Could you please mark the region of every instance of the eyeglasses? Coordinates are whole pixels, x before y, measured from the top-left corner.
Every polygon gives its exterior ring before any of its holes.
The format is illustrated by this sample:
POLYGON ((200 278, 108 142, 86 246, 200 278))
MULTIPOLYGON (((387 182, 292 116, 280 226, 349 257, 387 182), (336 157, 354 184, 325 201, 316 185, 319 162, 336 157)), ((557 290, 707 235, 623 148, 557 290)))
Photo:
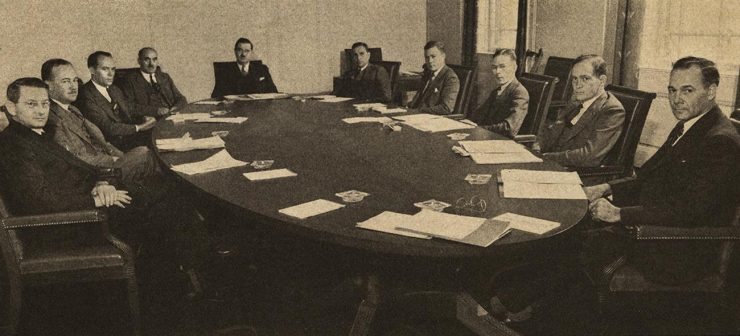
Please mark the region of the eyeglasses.
POLYGON ((453 210, 458 214, 462 215, 475 216, 479 216, 485 214, 487 208, 487 204, 485 200, 481 198, 477 195, 470 198, 463 197, 458 199, 455 203, 453 210))

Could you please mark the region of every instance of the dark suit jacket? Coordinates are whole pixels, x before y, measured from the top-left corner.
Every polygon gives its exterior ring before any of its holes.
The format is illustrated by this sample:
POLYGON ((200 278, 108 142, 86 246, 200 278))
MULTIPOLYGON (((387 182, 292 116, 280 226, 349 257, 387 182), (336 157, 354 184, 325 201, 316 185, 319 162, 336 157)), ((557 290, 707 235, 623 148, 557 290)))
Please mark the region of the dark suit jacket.
MULTIPOLYGON (((94 166, 103 167, 113 167, 114 161, 113 156, 119 157, 124 156, 122 152, 106 141, 102 132, 97 126, 79 114, 67 110, 52 100, 50 108, 49 119, 45 128, 46 131, 53 135, 53 140, 69 151, 76 157, 94 166)), ((72 111, 76 107, 70 106, 72 111)))
MULTIPOLYGON (((699 119, 678 141, 673 147, 664 145, 639 170, 636 177, 609 182, 616 203, 625 203, 630 205, 621 207, 620 214, 622 223, 626 225, 653 225, 675 227, 685 227, 724 226, 729 225, 738 202, 740 175, 740 139, 734 126, 716 105, 710 111, 699 119)), ((652 241, 648 242, 638 241, 631 256, 632 264, 642 269, 645 276, 664 283, 678 283, 694 280, 705 274, 716 259, 719 245, 713 242, 652 241)))
POLYGON ((453 113, 457 97, 460 87, 460 82, 455 72, 449 66, 444 66, 439 73, 428 85, 426 84, 432 76, 432 72, 425 72, 422 79, 424 84, 416 94, 410 106, 413 109, 418 109, 419 112, 443 115, 453 113))
POLYGON ((357 68, 342 75, 342 84, 335 95, 340 96, 357 98, 362 100, 389 103, 391 100, 391 85, 389 75, 385 69, 381 66, 373 64, 369 64, 360 74, 357 68))
POLYGON ((137 111, 132 108, 119 88, 114 85, 109 86, 109 93, 113 102, 109 102, 97 89, 91 79, 80 88, 77 100, 73 103, 82 113, 87 118, 100 128, 108 141, 118 148, 125 151, 138 146, 147 145, 150 132, 137 132, 135 124, 140 120, 143 115, 141 111, 137 111))
POLYGON ((163 107, 168 108, 175 107, 180 108, 187 105, 187 99, 181 94, 168 74, 160 71, 155 72, 154 76, 158 85, 159 91, 154 87, 145 79, 140 71, 136 71, 129 74, 123 79, 121 89, 133 108, 140 111, 145 111, 144 114, 153 116, 157 116, 157 109, 163 107))
POLYGON ((592 167, 599 166, 606 155, 616 143, 624 126, 625 112, 623 107, 619 100, 608 92, 604 93, 596 99, 573 127, 568 126, 570 122, 570 116, 577 114, 578 104, 574 102, 565 108, 560 110, 556 121, 543 129, 538 137, 544 157, 555 161, 563 165, 577 167, 592 167))
POLYGON ((528 111, 529 94, 524 86, 518 80, 513 79, 504 89, 499 95, 497 90, 492 91, 488 99, 470 116, 470 120, 475 122, 480 126, 505 136, 512 138, 517 135, 522 123, 526 116, 528 111))
POLYGON ((278 91, 271 77, 268 67, 260 62, 255 61, 251 61, 249 67, 247 75, 243 76, 241 73, 240 68, 236 62, 230 62, 226 64, 215 66, 215 85, 211 97, 222 97, 226 95, 232 95, 256 93, 276 93, 278 91))

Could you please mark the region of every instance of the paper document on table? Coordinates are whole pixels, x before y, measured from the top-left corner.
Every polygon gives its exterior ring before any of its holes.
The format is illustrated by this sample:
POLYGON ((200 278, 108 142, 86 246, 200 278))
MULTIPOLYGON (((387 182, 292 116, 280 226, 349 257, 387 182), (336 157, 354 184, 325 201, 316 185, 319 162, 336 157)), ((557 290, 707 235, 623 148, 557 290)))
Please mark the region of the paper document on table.
POLYGON ((195 120, 196 123, 232 123, 239 124, 249 119, 246 117, 207 117, 209 118, 204 118, 195 120))
POLYGON ((191 175, 210 172, 223 169, 248 165, 246 164, 248 163, 234 159, 225 149, 202 161, 177 165, 172 167, 173 170, 186 174, 191 175))
POLYGON ((505 182, 503 185, 503 196, 506 198, 544 199, 567 199, 586 200, 587 198, 581 186, 574 184, 543 184, 523 182, 505 182))
POLYGON ((365 229, 400 235, 409 237, 427 239, 431 239, 431 236, 420 234, 410 232, 396 229, 396 227, 408 221, 410 221, 413 216, 389 211, 385 211, 362 222, 357 223, 357 227, 365 229))
POLYGON ((511 213, 505 213, 495 217, 492 219, 508 222, 510 228, 537 234, 543 234, 552 230, 560 226, 560 223, 552 221, 511 213))
POLYGON ((422 209, 419 213, 415 214, 409 221, 397 226, 398 229, 418 233, 425 234, 437 237, 455 240, 461 240, 479 228, 486 219, 482 218, 456 215, 426 209, 422 209))
POLYGON ((433 133, 438 132, 454 130, 475 128, 475 126, 467 124, 438 115, 424 114, 413 114, 415 115, 400 116, 392 117, 395 119, 400 120, 404 123, 419 130, 433 133))
POLYGON ((472 153, 516 153, 529 152, 524 146, 511 140, 463 140, 458 143, 469 152, 472 153))
POLYGON ((525 182, 545 184, 572 184, 581 185, 582 181, 576 172, 566 172, 544 171, 513 169, 504 169, 500 171, 502 183, 515 182, 525 182))
POLYGON ((217 105, 223 102, 221 101, 214 101, 208 100, 204 100, 202 101, 198 101, 193 103, 193 104, 202 105, 217 105))
POLYGON ((398 107, 394 108, 389 108, 386 106, 376 106, 378 107, 373 107, 372 110, 378 112, 382 114, 386 114, 401 113, 406 112, 406 109, 398 107))
POLYGON ((262 171, 246 173, 242 174, 249 180, 252 181, 256 181, 270 179, 289 177, 297 176, 297 174, 292 171, 288 169, 283 168, 281 169, 277 169, 262 171))
POLYGON ((321 214, 341 208, 346 206, 345 205, 337 203, 322 199, 318 199, 316 200, 301 204, 278 210, 280 213, 296 218, 300 219, 304 219, 313 216, 321 214))
POLYGON ((355 99, 356 98, 348 97, 333 97, 329 98, 325 98, 320 100, 318 100, 322 102, 335 103, 347 101, 355 99))
POLYGON ((367 111, 374 108, 379 107, 385 107, 386 105, 382 103, 356 103, 358 104, 353 104, 353 106, 356 110, 361 111, 367 111))
POLYGON ((156 147, 161 151, 184 151, 204 149, 222 148, 225 147, 225 143, 219 136, 215 136, 193 140, 195 139, 188 137, 165 139, 156 139, 156 147))
POLYGON ((336 98, 338 96, 332 95, 315 95, 311 96, 308 96, 305 98, 310 99, 314 99, 319 100, 332 98, 336 98))
POLYGON ((529 152, 522 152, 518 153, 471 153, 470 156, 476 164, 498 164, 521 163, 533 163, 544 162, 541 158, 536 157, 536 156, 529 152))
POLYGON ((393 120, 387 117, 351 117, 349 118, 345 118, 341 120, 345 122, 346 123, 351 124, 367 122, 389 123, 393 123, 393 120))
POLYGON ((181 122, 189 120, 195 120, 206 119, 211 117, 210 113, 181 113, 177 114, 171 115, 166 118, 166 120, 170 120, 174 122, 181 122))
POLYGON ((247 98, 248 97, 254 100, 275 99, 281 99, 290 97, 291 96, 285 93, 256 93, 254 94, 247 94, 247 98))

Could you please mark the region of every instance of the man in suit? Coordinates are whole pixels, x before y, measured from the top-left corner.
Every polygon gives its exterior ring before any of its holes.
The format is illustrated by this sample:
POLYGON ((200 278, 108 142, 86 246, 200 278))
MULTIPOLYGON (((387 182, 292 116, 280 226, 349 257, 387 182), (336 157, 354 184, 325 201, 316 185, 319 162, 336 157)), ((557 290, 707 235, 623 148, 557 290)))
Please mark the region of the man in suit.
MULTIPOLYGON (((689 56, 674 62, 670 76, 668 93, 671 109, 678 122, 660 149, 641 167, 636 176, 584 188, 590 202, 589 209, 593 222, 586 219, 578 225, 585 229, 585 239, 580 261, 592 278, 606 282, 604 270, 617 270, 626 261, 650 281, 668 285, 678 285, 702 279, 715 263, 720 248, 717 241, 635 240, 633 228, 640 225, 689 228, 727 226, 733 218, 740 196, 738 185, 740 181, 740 138, 735 127, 715 103, 720 74, 714 63, 706 59, 689 56), (604 198, 611 195, 614 201, 604 198)), ((565 272, 547 272, 550 276, 513 282, 508 286, 497 288, 494 309, 513 311, 512 316, 522 315, 526 305, 564 283, 565 272)))
POLYGON ((416 94, 409 107, 409 112, 420 113, 427 113, 441 115, 453 114, 457 97, 460 87, 460 83, 455 71, 445 65, 445 56, 446 58, 444 43, 436 41, 430 41, 424 46, 425 68, 422 78, 424 85, 416 94))
POLYGON ((268 67, 260 62, 252 62, 250 57, 254 48, 252 43, 249 39, 241 37, 237 40, 234 47, 234 51, 236 58, 236 63, 228 65, 222 68, 215 68, 216 82, 211 97, 222 97, 228 95, 235 95, 255 93, 276 93, 278 91, 271 77, 268 67))
POLYGON ((381 66, 369 63, 371 55, 367 44, 363 42, 357 42, 352 45, 354 68, 346 73, 342 76, 342 84, 335 95, 340 96, 357 98, 361 100, 386 103, 391 102, 391 85, 389 75, 385 69, 381 66))
POLYGON ((529 94, 524 86, 519 83, 515 76, 517 67, 516 60, 516 55, 512 49, 499 49, 493 55, 493 62, 492 66, 494 75, 499 84, 498 88, 491 92, 489 97, 473 114, 470 119, 482 127, 510 138, 516 136, 528 111, 529 94))
POLYGON ((617 98, 605 91, 606 77, 606 62, 600 57, 596 55, 582 55, 576 59, 571 74, 573 89, 573 101, 566 107, 560 110, 556 121, 543 129, 538 136, 540 144, 544 157, 566 166, 579 167, 592 167, 599 166, 609 151, 616 143, 624 126, 625 112, 623 107, 617 98))
MULTIPOLYGON (((150 141, 150 129, 154 127, 156 121, 155 116, 146 114, 152 111, 141 111, 133 109, 119 88, 113 84, 115 73, 115 65, 111 54, 104 51, 97 51, 88 56, 87 64, 91 74, 91 80, 84 84, 80 90, 78 99, 74 104, 82 113, 86 117, 100 128, 108 141, 118 148, 125 151, 140 146, 147 146, 150 141)), ((157 110, 157 115, 168 113, 168 109, 157 110)))
MULTIPOLYGON (((77 158, 54 141, 54 129, 45 130, 50 104, 47 85, 38 78, 21 78, 10 84, 7 90, 7 107, 12 119, 7 129, 0 134, 0 186, 12 212, 17 215, 29 215, 107 207, 111 218, 112 229, 126 238, 130 238, 140 231, 149 237, 155 236, 160 239, 167 237, 169 247, 175 251, 176 258, 192 278, 196 278, 194 269, 201 267, 207 241, 205 228, 195 212, 191 201, 184 197, 185 193, 172 191, 168 192, 152 193, 142 190, 122 190, 117 188, 115 178, 101 175, 100 169, 77 158)), ((33 244, 52 241, 67 244, 80 243, 75 231, 56 232, 51 236, 40 237, 36 231, 23 238, 33 244)), ((200 288, 192 288, 200 292, 200 288)))
POLYGON ((49 87, 50 108, 49 119, 44 128, 52 134, 55 141, 75 156, 85 162, 96 167, 121 169, 123 181, 128 185, 154 175, 158 175, 161 171, 158 163, 152 152, 145 146, 136 147, 124 153, 104 139, 103 134, 97 126, 85 118, 78 109, 71 104, 77 99, 78 89, 78 79, 76 71, 71 63, 62 59, 50 59, 43 64, 41 70, 41 77, 49 87))
POLYGON ((161 71, 159 67, 157 50, 149 47, 139 49, 137 61, 140 66, 140 72, 129 73, 122 82, 121 89, 126 97, 130 102, 134 109, 145 111, 148 109, 155 109, 157 115, 163 115, 187 105, 187 100, 178 90, 169 74, 161 71), (159 109, 167 109, 166 113, 159 111, 159 109))

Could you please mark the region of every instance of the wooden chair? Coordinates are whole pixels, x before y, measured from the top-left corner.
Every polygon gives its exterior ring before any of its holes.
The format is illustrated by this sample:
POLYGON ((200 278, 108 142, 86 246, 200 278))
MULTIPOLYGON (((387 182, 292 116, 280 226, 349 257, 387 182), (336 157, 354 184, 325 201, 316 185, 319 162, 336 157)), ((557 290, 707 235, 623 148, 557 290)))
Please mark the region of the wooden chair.
POLYGON ((132 320, 132 334, 140 335, 140 316, 138 292, 138 286, 135 274, 133 251, 126 244, 109 233, 106 213, 99 210, 78 211, 30 216, 11 216, 0 197, 0 250, 5 267, 4 271, 7 282, 8 297, 3 299, 3 305, 7 306, 7 326, 0 325, 0 335, 16 335, 19 321, 22 299, 22 287, 28 285, 40 285, 65 282, 85 282, 109 280, 125 280, 127 285, 129 306, 132 320), (23 243, 21 231, 31 231, 40 232, 49 228, 69 227, 98 229, 102 236, 98 244, 93 243, 71 247, 47 246, 32 248, 23 243))
POLYGON ((120 88, 122 88, 123 82, 126 80, 124 79, 130 75, 128 74, 135 73, 136 71, 140 71, 140 68, 118 68, 115 72, 114 80, 113 84, 120 88))
POLYGON ((617 296, 634 296, 645 297, 652 294, 669 294, 674 297, 681 295, 707 294, 718 297, 719 307, 725 310, 733 303, 734 299, 728 296, 732 285, 728 280, 728 276, 732 274, 731 266, 736 265, 733 255, 735 247, 735 241, 740 240, 740 206, 736 206, 735 215, 729 226, 719 227, 699 227, 693 228, 644 225, 635 228, 635 240, 705 241, 710 240, 721 241, 721 247, 717 255, 717 262, 706 266, 713 270, 704 277, 694 282, 678 285, 665 285, 652 282, 644 277, 638 270, 630 265, 628 259, 621 258, 605 268, 597 285, 599 302, 602 312, 609 309, 613 300, 617 296))
POLYGON ((555 77, 559 80, 554 90, 551 106, 551 108, 548 113, 548 120, 554 120, 557 116, 557 111, 566 105, 570 98, 572 90, 572 84, 570 76, 575 59, 554 56, 550 56, 546 63, 543 74, 546 75, 555 77))
POLYGON ((530 73, 524 73, 520 76, 519 80, 526 89, 529 94, 529 102, 527 115, 523 121, 520 129, 518 135, 537 135, 543 126, 546 119, 545 115, 549 108, 551 102, 554 89, 559 80, 555 77, 530 73))
POLYGON ((616 178, 632 176, 634 167, 634 157, 650 106, 657 94, 614 85, 610 85, 605 89, 617 98, 622 104, 625 110, 625 118, 623 130, 614 146, 607 154, 601 166, 597 167, 589 167, 573 168, 584 181, 585 186, 606 182, 616 178))
POLYGON ((391 87, 391 94, 392 100, 395 96, 398 81, 401 62, 391 61, 371 61, 371 63, 381 66, 386 70, 389 76, 391 87))
POLYGON ((457 74, 460 83, 460 87, 453 113, 447 117, 454 119, 463 119, 467 117, 469 110, 470 101, 472 96, 473 86, 475 79, 475 67, 450 64, 446 64, 457 74))

